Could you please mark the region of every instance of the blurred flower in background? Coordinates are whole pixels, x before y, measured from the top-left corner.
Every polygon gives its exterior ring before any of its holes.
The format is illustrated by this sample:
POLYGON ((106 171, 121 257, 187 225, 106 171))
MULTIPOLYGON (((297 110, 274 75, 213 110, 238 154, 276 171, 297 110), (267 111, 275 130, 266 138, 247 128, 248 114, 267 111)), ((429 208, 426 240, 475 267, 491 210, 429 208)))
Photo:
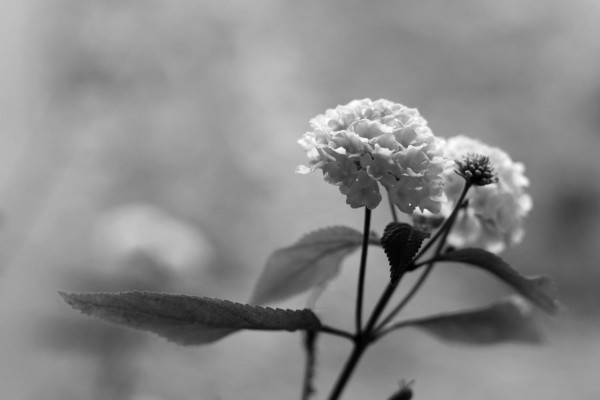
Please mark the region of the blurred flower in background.
MULTIPOLYGON (((489 157, 489 163, 499 181, 483 186, 473 185, 467 195, 468 207, 459 211, 454 227, 448 237, 448 244, 458 248, 479 247, 495 253, 501 252, 508 246, 512 246, 521 242, 524 234, 524 219, 532 208, 532 198, 525 190, 529 185, 529 181, 524 174, 525 167, 522 163, 514 162, 507 153, 498 148, 489 146, 478 140, 461 135, 448 139, 444 145, 446 157, 460 162, 465 157, 473 154, 489 157)), ((465 180, 456 173, 457 167, 455 163, 444 170, 444 192, 448 200, 442 204, 441 216, 448 217, 456 205, 465 185, 465 180)), ((416 217, 421 225, 426 218, 439 219, 435 216, 420 215, 416 217)))
POLYGON ((186 279, 186 273, 193 272, 192 276, 199 276, 207 266, 214 263, 215 251, 206 234, 190 224, 184 221, 176 219, 158 207, 148 204, 139 203, 123 205, 107 211, 99 217, 94 234, 94 251, 98 258, 100 264, 105 268, 111 269, 126 268, 123 264, 133 256, 144 256, 153 260, 164 267, 176 279, 186 279))

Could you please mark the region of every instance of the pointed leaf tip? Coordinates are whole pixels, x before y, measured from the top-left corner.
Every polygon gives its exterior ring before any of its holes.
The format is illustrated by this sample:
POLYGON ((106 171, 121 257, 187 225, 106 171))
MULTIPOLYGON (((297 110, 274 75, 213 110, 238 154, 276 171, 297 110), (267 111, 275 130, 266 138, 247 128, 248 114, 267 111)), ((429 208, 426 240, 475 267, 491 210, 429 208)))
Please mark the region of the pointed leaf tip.
POLYGON ((483 269, 491 273, 509 285, 541 309, 550 314, 555 315, 559 310, 559 303, 556 297, 556 293, 553 281, 549 278, 544 276, 537 276, 529 277, 523 276, 498 256, 482 249, 474 248, 468 248, 451 251, 441 255, 435 261, 459 262, 469 264, 483 269))
POLYGON ((530 306, 517 296, 512 297, 480 309, 444 314, 416 320, 407 326, 412 326, 423 330, 430 334, 446 341, 465 344, 484 345, 512 342, 538 344, 545 340, 530 306))
POLYGON ((241 329, 264 330, 320 330, 320 321, 311 310, 290 310, 274 309, 248 305, 212 298, 160 293, 132 291, 117 293, 72 293, 58 292, 69 305, 87 315, 93 316, 123 326, 152 332, 181 345, 195 345, 213 342, 241 329))
MULTIPOLYGON (((323 286, 337 275, 343 259, 362 245, 362 233, 354 229, 342 226, 335 226, 314 231, 306 235, 293 245, 277 250, 270 256, 255 286, 254 292, 249 303, 254 304, 263 304, 282 300, 293 296, 315 287, 323 286)), ((376 235, 371 234, 370 243, 378 243, 376 235)))
POLYGON ((411 262, 419 250, 424 240, 430 237, 430 233, 413 228, 410 224, 393 222, 388 224, 381 239, 381 243, 388 259, 390 266, 390 277, 392 285, 396 285, 403 273, 407 271, 411 262))

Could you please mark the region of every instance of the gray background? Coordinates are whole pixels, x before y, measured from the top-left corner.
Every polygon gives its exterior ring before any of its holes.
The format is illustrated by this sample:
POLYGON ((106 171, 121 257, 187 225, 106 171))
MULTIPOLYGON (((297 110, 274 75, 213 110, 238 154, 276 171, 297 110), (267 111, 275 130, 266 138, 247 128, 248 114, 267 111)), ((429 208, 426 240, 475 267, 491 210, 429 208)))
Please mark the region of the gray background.
MULTIPOLYGON (((367 354, 346 394, 346 399, 387 398, 401 378, 416 379, 417 399, 598 399, 600 245, 600 3, 593 1, 327 1, 104 1, 54 0, 3 2, 0 17, 0 209, 2 220, 0 228, 0 385, 3 399, 299 399, 302 361, 298 334, 241 332, 209 347, 183 348, 147 334, 123 330, 83 317, 69 309, 56 294, 57 289, 73 291, 143 289, 188 293, 245 301, 270 251, 291 243, 307 231, 334 224, 362 227, 362 213, 345 205, 343 197, 317 174, 299 177, 292 172, 306 158, 296 141, 308 128, 308 120, 325 109, 358 98, 385 98, 418 108, 438 136, 466 134, 507 150, 514 160, 525 162, 535 207, 526 222, 525 242, 502 255, 525 274, 549 274, 557 281, 561 298, 568 307, 557 320, 545 322, 549 343, 536 347, 505 345, 488 348, 452 347, 408 329, 384 340, 367 354), (135 231, 127 210, 149 210, 141 217, 148 225, 135 231), (123 245, 132 234, 145 251, 123 245)), ((482 273, 465 268, 438 269, 406 316, 478 306, 509 293, 506 287, 482 273)), ((350 328, 358 257, 354 254, 319 303, 318 313, 333 325, 350 328)), ((349 350, 347 343, 326 336, 321 343, 316 398, 324 398, 349 350)), ((373 250, 369 270, 368 304, 386 280, 385 257, 373 250)), ((381 232, 390 218, 385 206, 374 213, 373 229, 381 232)), ((303 307, 305 295, 278 306, 303 307)))

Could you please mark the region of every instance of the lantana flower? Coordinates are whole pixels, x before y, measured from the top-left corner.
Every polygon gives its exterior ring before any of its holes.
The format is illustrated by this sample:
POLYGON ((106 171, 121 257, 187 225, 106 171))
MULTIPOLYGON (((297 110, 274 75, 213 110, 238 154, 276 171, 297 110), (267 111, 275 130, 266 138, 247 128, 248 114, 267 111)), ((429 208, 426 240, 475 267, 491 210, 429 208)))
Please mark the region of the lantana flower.
MULTIPOLYGON (((513 161, 507 153, 498 148, 486 145, 480 141, 464 136, 456 136, 446 141, 445 150, 447 156, 459 162, 475 157, 489 158, 489 164, 493 169, 493 182, 482 186, 473 185, 467 194, 468 206, 460 210, 454 225, 447 239, 449 245, 459 248, 472 247, 481 247, 491 252, 498 253, 522 240, 524 234, 523 221, 532 207, 532 199, 525 191, 530 182, 524 175, 524 164, 513 161)), ((457 165, 448 165, 444 173, 444 191, 448 200, 442 206, 440 216, 447 217, 452 211, 465 185, 465 177, 457 173, 457 165)), ((417 221, 424 216, 416 216, 417 221)))
POLYGON ((426 121, 416 109, 382 99, 378 100, 362 99, 331 109, 309 121, 312 130, 304 134, 299 143, 306 150, 309 161, 308 166, 302 165, 295 169, 297 173, 306 174, 321 168, 325 180, 330 184, 338 186, 341 193, 346 195, 346 203, 354 208, 365 207, 375 209, 382 199, 379 188, 380 184, 389 192, 391 200, 401 211, 410 214, 417 208, 438 214, 444 199, 442 174, 449 163, 443 153, 442 141, 433 134, 426 121))

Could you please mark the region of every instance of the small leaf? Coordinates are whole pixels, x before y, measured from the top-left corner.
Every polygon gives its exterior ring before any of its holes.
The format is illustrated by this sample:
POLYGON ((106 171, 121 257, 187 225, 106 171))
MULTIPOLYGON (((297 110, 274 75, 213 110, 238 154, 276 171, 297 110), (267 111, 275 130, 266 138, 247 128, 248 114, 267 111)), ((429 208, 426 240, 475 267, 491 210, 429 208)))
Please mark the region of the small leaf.
POLYGON ((392 222, 388 224, 381 239, 381 243, 386 254, 390 265, 390 277, 392 285, 396 285, 402 274, 408 270, 409 265, 419 250, 424 240, 430 237, 430 233, 418 230, 405 223, 392 222))
MULTIPOLYGON (((269 258, 255 287, 254 292, 249 303, 254 304, 263 304, 288 298, 317 286, 323 286, 338 274, 341 263, 344 258, 362 245, 363 233, 347 227, 337 226, 322 229, 308 234, 293 245, 275 251, 269 258)), ((380 243, 375 234, 371 232, 370 243, 375 244, 380 243)))
POLYGON ((556 314, 559 308, 554 291, 554 286, 552 282, 549 278, 544 276, 532 277, 526 277, 520 274, 499 257, 494 254, 481 249, 473 248, 466 248, 445 253, 439 256, 435 261, 440 261, 461 262, 477 266, 491 273, 502 280, 528 299, 541 309, 550 314, 556 314))
POLYGON ((517 296, 516 295, 487 307, 475 310, 445 314, 417 320, 404 326, 412 326, 423 330, 441 339, 452 342, 481 345, 494 344, 506 342, 539 343, 543 342, 543 337, 536 323, 530 306, 517 296))
POLYGON ((117 293, 59 293, 68 304, 85 314, 118 324, 155 333, 181 345, 195 345, 213 342, 240 329, 267 330, 316 330, 320 328, 320 321, 311 310, 287 310, 266 308, 241 304, 219 299, 159 293, 133 291, 117 293))

